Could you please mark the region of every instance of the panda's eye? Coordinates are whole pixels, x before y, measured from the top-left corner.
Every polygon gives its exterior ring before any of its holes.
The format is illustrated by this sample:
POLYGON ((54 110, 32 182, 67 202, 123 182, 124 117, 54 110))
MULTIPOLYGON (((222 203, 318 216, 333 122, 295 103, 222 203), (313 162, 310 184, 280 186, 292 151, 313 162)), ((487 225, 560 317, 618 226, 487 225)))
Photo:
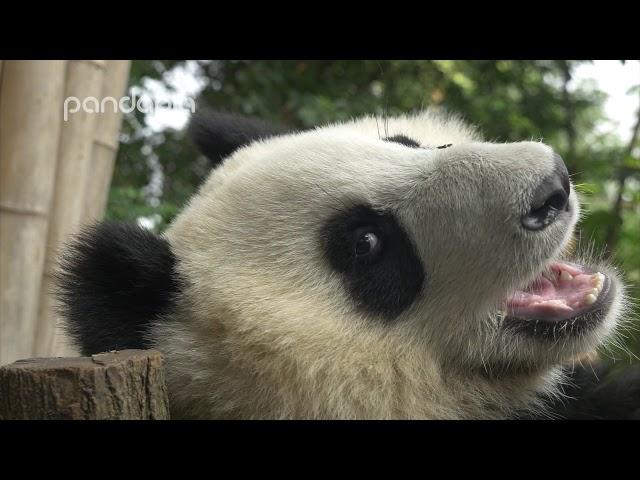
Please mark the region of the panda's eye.
POLYGON ((378 255, 382 248, 382 240, 380 235, 370 227, 364 227, 356 230, 355 235, 355 254, 357 258, 361 258, 366 257, 370 259, 378 255))
POLYGON ((391 321, 412 304, 421 291, 425 275, 422 263, 408 234, 402 227, 393 212, 384 212, 365 205, 354 205, 346 210, 342 210, 328 218, 319 230, 320 238, 326 261, 333 271, 338 273, 343 282, 343 286, 357 309, 373 316, 378 316, 391 321))

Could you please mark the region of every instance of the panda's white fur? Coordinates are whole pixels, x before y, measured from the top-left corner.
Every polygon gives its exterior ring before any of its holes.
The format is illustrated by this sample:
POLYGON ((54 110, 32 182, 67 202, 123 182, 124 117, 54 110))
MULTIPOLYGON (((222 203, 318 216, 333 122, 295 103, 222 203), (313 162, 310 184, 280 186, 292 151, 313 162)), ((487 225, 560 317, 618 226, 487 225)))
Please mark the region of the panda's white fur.
MULTIPOLYGON (((553 171, 553 150, 539 141, 503 144, 483 142, 479 134, 458 120, 429 111, 420 114, 386 119, 370 117, 258 141, 236 151, 215 170, 164 235, 177 259, 177 272, 186 283, 173 309, 154 324, 148 338, 166 355, 168 387, 174 416, 186 418, 421 418, 433 419, 506 418, 523 411, 544 411, 544 398, 556 394, 563 377, 558 365, 576 355, 594 349, 613 334, 621 306, 617 295, 605 319, 590 332, 557 342, 539 342, 500 330, 500 303, 507 294, 531 281, 550 262, 563 254, 579 216, 578 200, 572 188, 571 210, 541 232, 525 231, 519 223, 538 184, 553 171), (415 301, 391 322, 377 322, 355 307, 339 275, 329 267, 319 244, 319 227, 335 212, 360 202, 394 213, 416 248, 425 272, 425 281, 415 301), (402 134, 429 148, 411 148, 382 138, 402 134)), ((620 289, 615 273, 606 272, 620 289)))

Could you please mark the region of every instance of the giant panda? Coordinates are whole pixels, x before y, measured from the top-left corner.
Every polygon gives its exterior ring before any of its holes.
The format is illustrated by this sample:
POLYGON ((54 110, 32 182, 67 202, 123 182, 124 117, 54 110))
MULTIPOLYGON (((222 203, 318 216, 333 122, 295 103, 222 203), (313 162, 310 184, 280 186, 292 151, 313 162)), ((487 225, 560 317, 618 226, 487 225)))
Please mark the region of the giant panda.
POLYGON ((572 235, 580 215, 580 202, 561 157, 541 141, 498 143, 484 141, 478 131, 451 115, 430 110, 392 118, 370 116, 302 131, 286 131, 252 118, 210 111, 195 114, 189 130, 194 141, 217 166, 162 236, 129 224, 106 222, 90 227, 73 239, 61 256, 57 290, 66 327, 83 354, 130 348, 156 348, 164 354, 172 417, 196 419, 485 419, 562 417, 550 405, 564 405, 568 363, 616 338, 625 317, 625 287, 616 269, 591 257, 571 256, 572 235))

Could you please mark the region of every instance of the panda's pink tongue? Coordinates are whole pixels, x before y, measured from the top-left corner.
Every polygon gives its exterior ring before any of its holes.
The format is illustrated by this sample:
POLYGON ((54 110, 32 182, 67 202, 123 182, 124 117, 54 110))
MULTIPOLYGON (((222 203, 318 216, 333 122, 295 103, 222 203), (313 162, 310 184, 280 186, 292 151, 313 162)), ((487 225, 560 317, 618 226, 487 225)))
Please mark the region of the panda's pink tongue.
POLYGON ((525 319, 560 320, 570 318, 588 309, 596 302, 604 284, 605 277, 601 272, 589 273, 582 270, 578 267, 560 262, 556 262, 551 265, 549 273, 542 274, 523 290, 517 292, 507 300, 507 312, 509 316, 525 319))

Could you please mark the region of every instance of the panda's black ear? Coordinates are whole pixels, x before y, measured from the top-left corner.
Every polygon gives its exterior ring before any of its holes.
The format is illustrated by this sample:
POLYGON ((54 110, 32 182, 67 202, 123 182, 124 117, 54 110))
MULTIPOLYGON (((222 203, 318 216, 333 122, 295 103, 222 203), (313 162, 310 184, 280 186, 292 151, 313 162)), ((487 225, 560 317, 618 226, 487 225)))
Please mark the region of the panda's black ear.
POLYGON ((147 334, 152 323, 162 314, 168 312, 181 288, 182 284, 175 270, 176 260, 167 240, 143 228, 119 222, 103 222, 86 229, 72 240, 63 251, 56 276, 57 284, 56 293, 67 332, 76 342, 85 356, 111 350, 121 350, 127 348, 149 348, 147 334))
POLYGON ((259 139, 263 139, 290 132, 286 128, 272 125, 259 119, 236 114, 212 111, 204 109, 197 112, 192 116, 188 130, 189 136, 203 154, 209 158, 214 167, 222 160, 239 148, 259 139))

